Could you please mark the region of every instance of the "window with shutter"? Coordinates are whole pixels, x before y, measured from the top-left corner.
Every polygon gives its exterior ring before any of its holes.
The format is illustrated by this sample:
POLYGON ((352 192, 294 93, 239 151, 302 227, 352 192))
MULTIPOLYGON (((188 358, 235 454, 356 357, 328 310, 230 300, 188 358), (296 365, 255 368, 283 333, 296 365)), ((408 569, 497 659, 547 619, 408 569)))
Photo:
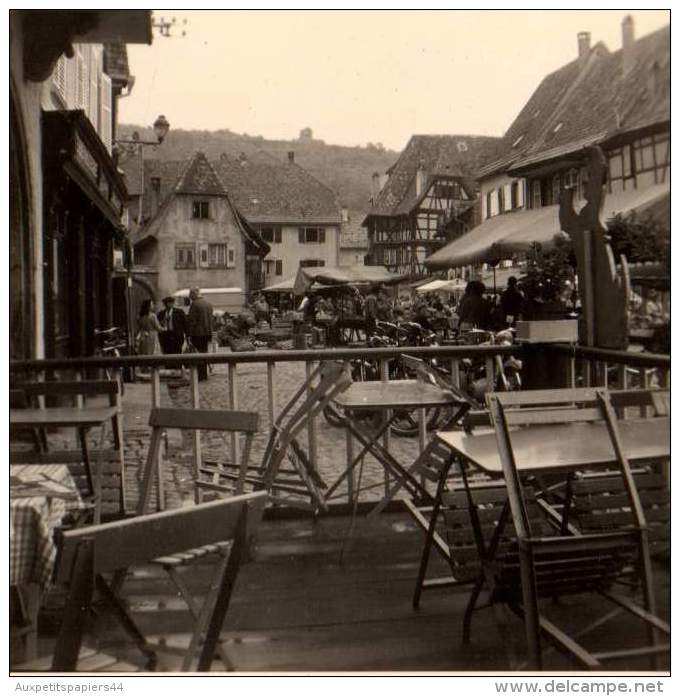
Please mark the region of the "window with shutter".
POLYGON ((235 267, 236 263, 235 256, 235 249, 232 247, 227 247, 227 268, 231 268, 235 267))
POLYGON ((112 97, 111 84, 111 78, 102 72, 100 84, 100 110, 101 114, 100 119, 100 137, 110 154, 112 145, 112 128, 113 130, 111 102, 112 97))
POLYGON ((502 211, 507 211, 512 210, 513 207, 512 202, 512 188, 511 184, 505 184, 503 188, 504 193, 503 194, 503 199, 504 203, 502 211))
POLYGON ((85 97, 86 93, 85 88, 85 61, 79 45, 76 50, 76 73, 75 77, 76 81, 75 98, 75 105, 77 109, 85 109, 85 97))
POLYGON ((282 275, 282 261, 280 260, 276 260, 275 263, 275 273, 278 277, 282 275))
POLYGON ((321 243, 325 243, 325 232, 326 232, 325 228, 320 228, 318 231, 318 242, 321 243))
POLYGON ((209 245, 205 244, 201 244, 199 247, 199 263, 200 267, 205 268, 209 267, 209 245))
POLYGON ((274 229, 274 243, 280 244, 282 239, 282 231, 280 227, 278 227, 274 229))
POLYGON ((305 228, 299 228, 299 243, 304 245, 305 241, 305 228))
POLYGON ((90 46, 89 76, 89 91, 88 108, 87 113, 90 121, 98 133, 101 135, 99 101, 99 75, 100 71, 99 60, 99 55, 96 47, 90 46))
POLYGON ((53 84, 55 85, 57 92, 62 99, 62 100, 66 100, 66 73, 65 56, 61 55, 56 64, 53 76, 53 84))

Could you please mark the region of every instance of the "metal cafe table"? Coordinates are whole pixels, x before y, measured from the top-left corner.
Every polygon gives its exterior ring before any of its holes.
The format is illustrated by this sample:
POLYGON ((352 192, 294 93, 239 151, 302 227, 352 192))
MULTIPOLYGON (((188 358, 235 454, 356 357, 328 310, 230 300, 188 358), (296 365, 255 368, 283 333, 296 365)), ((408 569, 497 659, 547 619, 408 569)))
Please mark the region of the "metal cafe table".
MULTIPOLYGON (((396 480, 398 489, 403 486, 412 494, 419 497, 423 492, 422 485, 403 464, 397 460, 379 440, 389 429, 402 412, 418 409, 421 441, 425 439, 425 409, 432 407, 468 407, 449 391, 439 386, 417 379, 355 382, 335 398, 335 403, 345 411, 342 419, 347 432, 347 468, 326 492, 327 501, 344 479, 352 482, 354 470, 368 452, 372 454, 383 467, 387 475, 396 480), (389 412, 378 430, 372 431, 362 424, 360 415, 369 411, 389 412), (357 456, 352 455, 352 437, 356 438, 363 447, 357 456)), ((387 491, 385 497, 370 514, 375 514, 384 508, 387 502, 394 495, 394 491, 387 491)), ((357 501, 361 491, 361 468, 354 496, 357 501)))
MULTIPOLYGON (((504 478, 507 495, 504 512, 489 543, 480 538, 480 524, 475 506, 469 505, 470 522, 476 538, 481 560, 496 567, 496 551, 507 520, 514 524, 518 542, 522 601, 521 612, 524 616, 530 659, 537 667, 541 665, 539 635, 542 630, 585 663, 592 657, 566 635, 542 619, 538 610, 537 567, 533 549, 548 549, 547 539, 533 536, 522 482, 532 476, 540 488, 542 475, 571 476, 578 470, 617 465, 629 491, 629 502, 635 524, 645 528, 645 520, 630 463, 666 461, 670 456, 670 421, 668 417, 659 417, 617 420, 606 390, 573 389, 541 392, 526 392, 490 394, 488 400, 495 428, 469 432, 459 430, 436 433, 437 439, 451 450, 451 455, 493 478, 504 478), (597 409, 560 405, 560 391, 589 401, 601 404, 597 409), (543 399, 546 411, 539 407, 526 408, 532 400, 539 405, 543 399), (504 405, 514 407, 505 412, 504 405)), ((638 532, 642 569, 647 615, 653 614, 654 601, 651 593, 651 572, 647 534, 638 532)), ((570 538, 583 547, 599 536, 586 535, 570 538)), ((460 466, 463 484, 471 502, 471 490, 464 467, 460 466)), ((560 557, 562 572, 567 574, 568 556, 560 557)), ((542 558, 543 572, 547 572, 547 560, 542 558)), ((574 554, 575 545, 571 552, 565 545, 564 552, 574 554)), ((568 534, 560 540, 567 543, 570 539, 568 534)), ((651 621, 639 613, 638 618, 651 621)))
MULTIPOLYGON (((94 500, 94 522, 99 523, 101 518, 102 476, 104 463, 103 448, 107 432, 107 426, 118 414, 118 408, 115 406, 77 407, 19 408, 10 410, 10 432, 52 427, 75 428, 79 435, 82 458, 88 480, 88 485, 94 500), (101 431, 99 448, 96 457, 98 465, 93 479, 91 467, 91 458, 87 440, 86 431, 93 427, 99 427, 101 431)), ((31 463, 43 459, 49 463, 50 453, 30 453, 10 455, 11 460, 23 461, 22 455, 26 455, 31 463)))

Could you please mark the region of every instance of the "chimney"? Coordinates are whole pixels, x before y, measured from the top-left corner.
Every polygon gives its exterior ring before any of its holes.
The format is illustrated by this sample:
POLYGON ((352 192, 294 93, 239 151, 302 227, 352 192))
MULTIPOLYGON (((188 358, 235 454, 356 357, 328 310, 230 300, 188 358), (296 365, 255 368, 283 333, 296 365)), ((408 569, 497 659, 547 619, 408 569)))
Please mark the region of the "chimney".
POLYGON ((426 177, 422 162, 418 167, 416 174, 416 182, 415 180, 416 188, 416 197, 420 196, 423 192, 425 187, 425 179, 426 177))
POLYGON ((294 163, 295 159, 295 155, 294 151, 288 151, 288 162, 290 163, 294 163))
POLYGON ((628 15, 622 20, 622 70, 624 77, 632 68, 634 63, 633 54, 633 47, 635 42, 634 33, 634 24, 632 16, 628 15))
POLYGON ((580 32, 577 34, 578 48, 578 57, 579 69, 583 69, 590 53, 590 48, 591 34, 588 32, 580 32))
POLYGON ((372 199, 374 204, 377 199, 381 189, 380 180, 380 175, 378 172, 374 172, 372 176, 372 199))
POLYGON ((349 221, 349 212, 348 208, 342 206, 341 211, 341 217, 342 223, 348 223, 349 221))

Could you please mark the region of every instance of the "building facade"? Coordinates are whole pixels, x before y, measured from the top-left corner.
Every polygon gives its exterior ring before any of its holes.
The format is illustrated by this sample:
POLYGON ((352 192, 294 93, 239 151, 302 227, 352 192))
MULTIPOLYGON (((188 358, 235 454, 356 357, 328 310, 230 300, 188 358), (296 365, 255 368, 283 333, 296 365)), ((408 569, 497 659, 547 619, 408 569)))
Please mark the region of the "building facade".
POLYGON ((361 226, 366 214, 356 211, 351 211, 346 208, 341 209, 342 222, 340 235, 339 254, 339 260, 338 265, 341 267, 348 267, 360 265, 365 265, 366 258, 368 251, 368 236, 366 228, 361 226))
MULTIPOLYGON (((47 10, 17 10, 10 14, 10 357, 66 357, 92 354, 95 329, 111 324, 113 303, 112 270, 113 247, 125 238, 122 222, 127 192, 110 154, 114 131, 115 93, 111 77, 106 71, 107 52, 113 44, 120 53, 127 43, 151 43, 151 20, 149 11, 47 10)), ((118 74, 118 89, 127 78, 118 74)))
POLYGON ((572 189, 577 205, 584 203, 588 174, 586 148, 599 144, 608 160, 607 192, 612 205, 607 207, 608 212, 625 212, 669 196, 670 174, 670 28, 666 27, 635 41, 633 19, 627 16, 622 22, 622 48, 611 53, 602 42, 590 47, 590 34, 583 32, 577 36, 578 57, 545 78, 505 134, 499 157, 480 170, 479 180, 482 215, 481 235, 487 222, 500 215, 509 215, 519 210, 534 210, 554 206, 556 216, 561 192, 572 189))
POLYGON ((488 158, 498 139, 489 137, 453 135, 439 136, 414 135, 395 164, 390 168, 385 185, 379 188, 380 175, 374 174, 371 207, 363 223, 368 232, 368 257, 370 265, 382 265, 391 271, 418 277, 425 273, 424 260, 433 252, 475 225, 477 217, 477 188, 474 177, 480 165, 488 158))
MULTIPOLYGON (((152 195, 150 203, 153 214, 134 234, 135 263, 155 270, 153 296, 158 298, 169 295, 180 289, 195 287, 208 288, 237 287, 246 292, 252 291, 259 271, 253 277, 248 273, 254 259, 259 268, 262 257, 269 249, 236 210, 214 168, 203 153, 197 152, 184 166, 171 189, 166 191, 162 201, 152 195)), ((151 192, 156 193, 158 177, 157 172, 151 176, 151 192)))

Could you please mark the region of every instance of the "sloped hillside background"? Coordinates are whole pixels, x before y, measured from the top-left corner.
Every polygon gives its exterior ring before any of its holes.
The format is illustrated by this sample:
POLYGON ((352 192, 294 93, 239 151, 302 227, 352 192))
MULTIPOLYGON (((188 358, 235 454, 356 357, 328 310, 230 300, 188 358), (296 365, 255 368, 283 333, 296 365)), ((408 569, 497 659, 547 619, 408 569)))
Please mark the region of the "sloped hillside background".
MULTIPOLYGON (((177 160, 186 158, 198 150, 205 152, 209 160, 217 160, 223 152, 236 158, 242 151, 246 156, 257 151, 264 151, 285 162, 289 151, 295 152, 295 161, 335 192, 340 204, 352 210, 366 212, 369 206, 372 174, 376 172, 382 175, 397 160, 399 153, 385 149, 379 144, 360 147, 351 147, 327 144, 321 140, 268 140, 263 137, 236 133, 226 129, 215 131, 173 129, 161 147, 144 149, 145 157, 167 160, 177 160)), ((136 130, 144 140, 154 140, 152 129, 123 123, 119 128, 118 137, 128 138, 136 130)))

